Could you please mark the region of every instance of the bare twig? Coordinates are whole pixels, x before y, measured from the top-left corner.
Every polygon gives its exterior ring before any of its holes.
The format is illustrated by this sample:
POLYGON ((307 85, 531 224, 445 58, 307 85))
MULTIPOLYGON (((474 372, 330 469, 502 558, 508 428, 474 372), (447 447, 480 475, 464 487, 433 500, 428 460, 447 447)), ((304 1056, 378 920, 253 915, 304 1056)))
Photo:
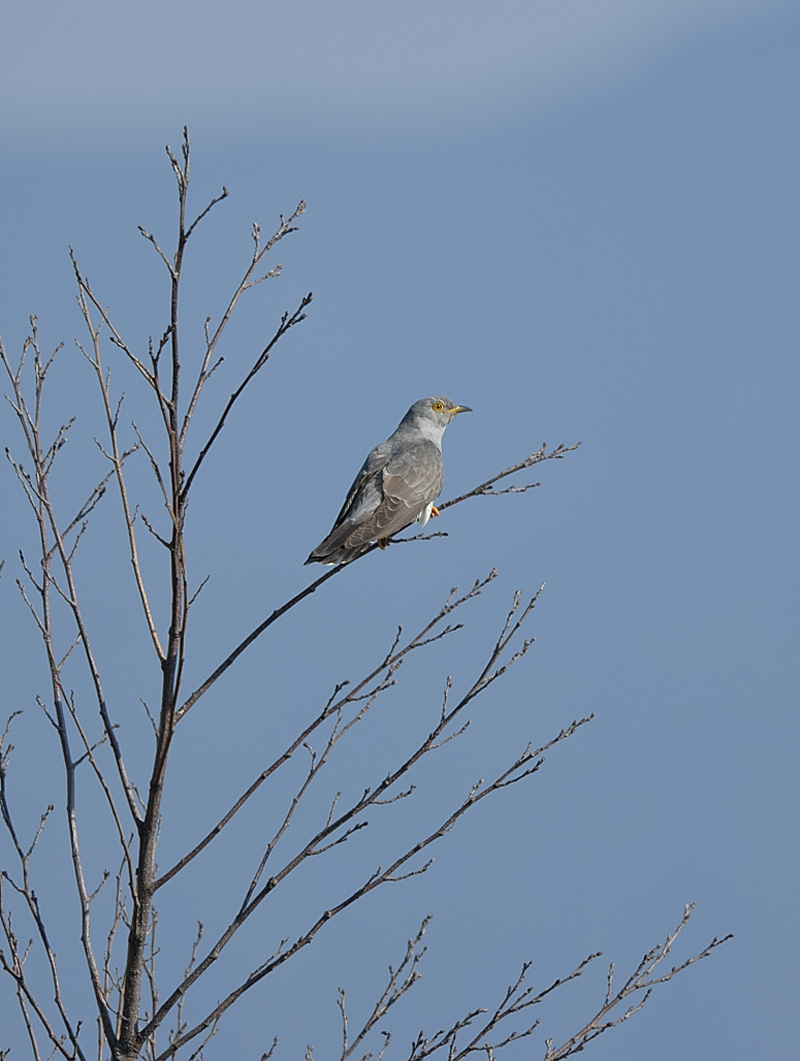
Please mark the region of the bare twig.
MULTIPOLYGON (((346 1061, 361 1045, 366 1037, 379 1021, 383 1019, 392 1007, 417 983, 421 976, 418 966, 427 949, 422 946, 422 941, 431 919, 430 915, 424 919, 416 936, 408 941, 405 955, 396 970, 389 965, 389 981, 360 1030, 350 1042, 348 1038, 348 1020, 346 1008, 346 997, 344 989, 340 988, 338 1001, 342 1020, 343 1034, 341 1061, 346 1061)), ((388 1045, 388 1033, 383 1033, 385 1037, 383 1049, 388 1045)))
POLYGON ((69 1019, 62 993, 56 958, 30 876, 30 861, 53 807, 49 806, 41 815, 39 825, 27 848, 23 847, 14 824, 8 799, 7 782, 8 769, 12 747, 6 743, 10 725, 17 712, 8 719, 0 745, 0 814, 15 851, 19 867, 20 883, 16 884, 5 869, 0 875, 0 921, 9 950, 9 957, 0 948, 0 967, 15 981, 18 1003, 35 1057, 39 1057, 38 1046, 31 1018, 31 1011, 35 1014, 54 1050, 69 1058, 85 1058, 78 1042, 79 1027, 69 1019), (54 1001, 64 1032, 58 1032, 48 1019, 41 1005, 32 991, 25 975, 25 954, 21 953, 12 925, 11 917, 5 906, 3 881, 8 881, 24 901, 37 932, 49 969, 54 1001))
POLYGON ((667 982, 693 964, 707 957, 718 947, 734 936, 729 934, 721 938, 716 937, 702 950, 660 976, 655 975, 659 965, 670 954, 673 945, 690 920, 696 904, 692 903, 686 906, 682 917, 676 929, 666 937, 664 943, 657 945, 645 954, 638 966, 618 991, 613 994, 614 963, 610 965, 604 1002, 592 1019, 559 1047, 553 1047, 553 1040, 547 1040, 545 1061, 560 1061, 580 1052, 593 1040, 608 1030, 626 1021, 643 1008, 650 998, 654 986, 667 982), (612 1014, 627 1000, 634 1000, 620 1016, 614 1018, 612 1014))
MULTIPOLYGON (((302 199, 287 221, 281 214, 279 227, 263 248, 260 243, 260 229, 256 223, 253 227, 254 250, 252 259, 242 279, 233 294, 213 334, 209 333, 207 319, 205 328, 206 338, 206 351, 184 419, 181 431, 181 443, 185 444, 186 435, 203 387, 217 366, 210 366, 213 355, 238 301, 244 291, 268 278, 279 275, 281 266, 256 279, 252 278, 263 259, 282 238, 298 229, 293 223, 306 210, 306 204, 302 199)), ((269 356, 269 347, 261 355, 239 389, 239 394, 265 363, 264 353, 269 356)), ((214 436, 218 433, 238 394, 231 396, 214 436)), ((207 445, 206 451, 213 441, 213 436, 207 445)))
POLYGON ((181 503, 185 502, 194 479, 204 460, 225 424, 227 417, 238 399, 250 383, 267 362, 276 344, 292 327, 306 319, 305 311, 311 303, 313 297, 310 291, 301 301, 296 310, 291 314, 285 312, 275 333, 256 359, 246 376, 230 396, 217 422, 208 439, 201 449, 186 479, 181 492, 181 503))
POLYGON ((499 491, 495 491, 490 488, 500 480, 544 461, 554 459, 562 459, 567 453, 575 451, 580 447, 581 443, 577 443, 570 446, 560 445, 548 453, 546 445, 523 460, 507 468, 464 494, 437 505, 440 512, 471 497, 516 492, 521 492, 539 485, 538 483, 531 484, 521 487, 512 487, 499 491))

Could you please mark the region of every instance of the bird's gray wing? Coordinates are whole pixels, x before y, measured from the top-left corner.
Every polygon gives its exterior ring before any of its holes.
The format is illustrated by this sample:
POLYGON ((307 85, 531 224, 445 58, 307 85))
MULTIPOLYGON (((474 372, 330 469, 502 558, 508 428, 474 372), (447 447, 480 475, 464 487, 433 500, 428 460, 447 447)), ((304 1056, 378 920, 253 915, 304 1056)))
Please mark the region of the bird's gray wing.
POLYGON ((364 486, 346 521, 353 529, 343 537, 342 543, 348 548, 355 548, 377 539, 389 538, 411 524, 440 493, 443 483, 442 454, 436 444, 425 440, 405 445, 388 460, 382 470, 364 486), (374 504, 376 495, 380 495, 379 504, 374 504))
POLYGON ((372 515, 383 499, 382 472, 391 455, 391 447, 388 440, 371 451, 348 491, 346 499, 328 535, 312 552, 305 563, 311 563, 316 561, 337 563, 350 558, 347 540, 354 527, 372 515))
POLYGON ((391 447, 385 441, 370 452, 348 491, 346 499, 339 514, 334 522, 331 534, 346 521, 351 522, 367 515, 379 504, 382 497, 379 482, 379 475, 386 465, 391 456, 391 447))
POLYGON ((372 541, 390 537, 410 525, 439 494, 443 483, 441 450, 431 441, 404 442, 401 447, 389 439, 371 452, 353 483, 340 513, 330 533, 311 554, 306 562, 338 563, 353 559, 372 541))

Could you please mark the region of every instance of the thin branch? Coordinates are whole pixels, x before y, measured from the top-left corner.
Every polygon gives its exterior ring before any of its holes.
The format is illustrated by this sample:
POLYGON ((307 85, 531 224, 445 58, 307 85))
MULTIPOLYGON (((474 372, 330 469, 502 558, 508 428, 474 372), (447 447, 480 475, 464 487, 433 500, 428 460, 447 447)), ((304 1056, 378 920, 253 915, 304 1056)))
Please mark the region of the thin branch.
POLYGON ((580 442, 570 446, 560 445, 548 453, 546 445, 523 460, 507 468, 464 494, 437 505, 440 512, 471 497, 501 493, 520 492, 540 484, 530 484, 524 487, 512 487, 502 491, 491 491, 492 485, 502 479, 547 460, 556 459, 563 459, 565 455, 578 449, 581 444, 580 442))
POLYGON ((328 580, 343 570, 346 565, 339 565, 330 569, 283 605, 278 608, 237 645, 234 649, 187 699, 176 712, 176 722, 180 722, 189 710, 228 669, 243 652, 267 629, 279 618, 301 601, 314 592, 328 580))
MULTIPOLYGON (((126 356, 150 386, 157 390, 155 378, 132 352, 112 322, 108 312, 97 299, 92 291, 87 278, 83 276, 72 248, 70 246, 69 253, 79 291, 79 304, 85 320, 89 302, 100 316, 101 321, 109 330, 111 339, 114 343, 126 356)), ((99 332, 99 326, 90 325, 92 333, 99 332)))
POLYGON ((696 904, 692 903, 685 907, 683 915, 676 929, 668 935, 664 943, 657 945, 645 954, 638 966, 619 990, 613 995, 614 964, 610 965, 604 1001, 592 1019, 558 1048, 554 1048, 552 1039, 546 1041, 545 1061, 560 1061, 580 1052, 593 1040, 611 1028, 625 1022, 642 1009, 649 999, 655 985, 667 982, 693 964, 707 957, 718 947, 732 938, 732 933, 721 938, 715 937, 703 950, 658 977, 654 975, 659 965, 670 953, 673 945, 690 920, 696 904), (634 998, 641 996, 618 1017, 611 1017, 612 1013, 625 1002, 634 998))
POLYGON ((389 966, 389 982, 378 999, 361 1029, 352 1041, 348 1043, 348 1024, 345 1003, 346 999, 344 989, 339 988, 339 1004, 343 1026, 343 1046, 340 1061, 347 1061, 359 1047, 378 1021, 383 1019, 391 1008, 417 983, 421 976, 418 966, 426 951, 422 942, 432 915, 428 915, 422 922, 416 936, 407 942, 406 952, 400 964, 396 970, 389 966))
POLYGON ((310 305, 313 297, 310 292, 301 301, 297 309, 290 315, 288 311, 283 314, 281 321, 274 335, 258 356, 250 370, 239 385, 230 396, 215 426, 208 439, 201 449, 191 469, 181 490, 181 503, 185 502, 194 479, 208 453, 224 426, 228 415, 236 402, 251 381, 267 362, 275 345, 292 327, 306 319, 305 309, 310 305))
POLYGON ((253 224, 253 234, 254 248, 252 259, 242 279, 233 294, 213 334, 208 330, 209 318, 205 323, 206 351, 184 419, 180 435, 181 447, 185 444, 187 432, 203 387, 219 364, 220 358, 212 368, 211 361, 220 339, 232 315, 238 300, 245 291, 266 279, 279 275, 281 269, 280 265, 263 276, 253 280, 253 274, 266 254, 270 252, 279 240, 298 229, 293 223, 305 210, 306 204, 302 199, 287 221, 281 214, 279 228, 262 248, 260 242, 260 229, 257 224, 253 224))
MULTIPOLYGON (((124 515, 130 562, 138 595, 149 634, 158 658, 163 661, 164 651, 160 642, 147 591, 139 558, 135 529, 135 515, 131 509, 123 468, 126 459, 137 447, 124 451, 120 450, 117 428, 122 398, 113 406, 110 390, 110 374, 103 371, 100 346, 101 326, 94 324, 87 300, 89 297, 97 305, 87 282, 81 275, 73 257, 73 264, 79 287, 78 303, 92 342, 92 356, 78 344, 81 351, 93 369, 98 383, 105 416, 111 449, 106 455, 112 466, 112 472, 116 480, 124 515)), ((161 407, 160 390, 154 377, 146 373, 148 380, 158 393, 161 407)), ((139 444, 144 445, 140 436, 139 444)), ((148 456, 152 457, 145 446, 148 456)))
POLYGON ((8 799, 7 784, 8 768, 12 749, 7 743, 9 728, 18 711, 8 719, 0 745, 0 813, 16 854, 21 876, 21 883, 16 885, 5 870, 0 876, 0 918, 11 956, 11 962, 0 949, 0 967, 12 977, 16 983, 18 1000, 34 1053, 38 1057, 35 1037, 27 1007, 34 1011, 54 1049, 67 1058, 77 1057, 84 1061, 84 1056, 78 1041, 79 1028, 70 1021, 63 999, 55 952, 52 947, 41 910, 29 876, 30 859, 53 809, 52 804, 42 813, 38 827, 27 849, 23 848, 13 821, 8 799), (29 987, 24 974, 24 958, 19 953, 16 937, 12 929, 10 915, 5 910, 2 879, 7 880, 23 898, 38 935, 49 970, 55 1005, 72 1049, 66 1049, 63 1035, 57 1033, 50 1023, 29 987))

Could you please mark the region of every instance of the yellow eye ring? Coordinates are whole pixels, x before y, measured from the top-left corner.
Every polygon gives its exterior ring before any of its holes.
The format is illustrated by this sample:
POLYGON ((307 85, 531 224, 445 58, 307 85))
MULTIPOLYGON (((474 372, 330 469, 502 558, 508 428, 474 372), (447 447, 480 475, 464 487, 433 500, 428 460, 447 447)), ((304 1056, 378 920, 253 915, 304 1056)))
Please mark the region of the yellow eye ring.
POLYGON ((439 401, 433 402, 432 408, 434 411, 439 412, 443 411, 444 407, 443 403, 439 401))

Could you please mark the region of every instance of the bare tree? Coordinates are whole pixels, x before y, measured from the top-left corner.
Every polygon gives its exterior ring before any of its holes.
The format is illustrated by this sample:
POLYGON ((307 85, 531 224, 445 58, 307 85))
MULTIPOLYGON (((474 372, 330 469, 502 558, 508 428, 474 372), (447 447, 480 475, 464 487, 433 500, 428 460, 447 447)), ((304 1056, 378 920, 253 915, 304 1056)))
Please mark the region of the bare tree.
MULTIPOLYGON (((218 347, 239 302, 246 292, 281 272, 265 263, 277 244, 295 231, 306 206, 301 202, 266 241, 254 224, 252 253, 216 325, 207 318, 199 361, 182 359, 179 299, 188 243, 210 211, 228 194, 225 189, 189 221, 190 144, 185 130, 181 152, 166 151, 178 186, 178 232, 174 254, 165 252, 153 234, 140 230, 164 264, 170 289, 168 322, 160 337, 139 351, 126 339, 73 255, 77 297, 88 338, 78 346, 94 379, 106 437, 96 445, 104 468, 65 517, 64 489, 53 482, 73 419, 49 432, 43 409, 58 351, 44 355, 34 318, 19 360, 0 347, 22 443, 22 456, 6 451, 34 520, 36 561, 20 553, 19 591, 43 644, 50 690, 37 701, 54 735, 63 772, 67 848, 79 919, 66 936, 74 951, 58 958, 52 936, 65 934, 39 902, 32 860, 51 822, 52 804, 44 806, 31 836, 20 825, 11 774, 13 711, 4 729, 0 759, 0 808, 6 833, 0 889, 1 965, 35 1058, 199 1058, 230 1006, 306 948, 344 912, 384 885, 427 872, 431 848, 480 802, 537 774, 546 751, 576 733, 592 716, 572 721, 536 747, 532 742, 491 778, 452 798, 450 810, 410 843, 393 842, 392 857, 343 892, 330 894, 298 933, 286 937, 243 976, 234 972, 211 1004, 196 989, 251 918, 298 869, 355 837, 372 811, 380 829, 381 808, 412 798, 416 766, 467 729, 466 710, 527 654, 533 641, 523 631, 542 590, 527 598, 515 593, 502 628, 489 638, 484 657, 457 697, 448 678, 435 717, 384 774, 372 778, 367 765, 356 797, 335 796, 323 819, 311 828, 300 813, 321 771, 396 679, 402 662, 419 652, 432 650, 461 626, 460 615, 496 576, 494 570, 463 592, 453 589, 435 614, 410 637, 401 628, 385 652, 355 684, 337 683, 325 705, 308 711, 291 739, 247 781, 219 819, 207 821, 169 865, 158 863, 165 780, 186 716, 256 640, 333 577, 347 577, 348 564, 333 567, 263 618, 238 644, 208 663, 207 676, 192 689, 186 681, 189 622, 202 584, 193 584, 187 566, 188 505, 207 458, 243 393, 252 386, 281 340, 307 316, 311 293, 284 315, 222 403, 207 385, 221 361, 218 347), (78 560, 89 520, 110 490, 119 496, 120 549, 128 554, 134 606, 138 606, 151 648, 136 666, 158 676, 158 710, 142 701, 155 741, 151 761, 125 746, 87 616, 78 560), (241 881, 231 917, 209 941, 201 925, 182 974, 172 974, 179 943, 157 914, 159 896, 198 873, 199 855, 217 843, 266 782, 304 756, 305 764, 265 840, 251 834, 255 870, 241 881), (141 429, 144 406, 130 428, 104 355, 110 342, 114 360, 134 371, 155 413, 155 427, 141 429), (128 469, 144 460, 164 507, 160 520, 139 511, 128 469), (91 1010, 76 1005, 63 980, 79 966, 92 995, 91 1010), (101 819, 103 840, 100 878, 87 859, 87 838, 101 819), (218 403, 199 446, 189 447, 189 431, 200 410, 218 403), (144 562, 142 533, 165 554, 167 565, 144 562), (89 698, 66 673, 79 665, 88 680, 89 698)), ((426 920, 389 976, 363 1026, 352 1030, 343 989, 339 994, 342 1028, 339 1056, 424 1058, 437 1053, 453 1061, 479 1051, 489 1057, 540 1027, 530 1014, 558 989, 580 976, 600 957, 594 953, 549 986, 528 986, 529 964, 486 1008, 468 1009, 434 1033, 420 1032, 408 1050, 392 1043, 383 1019, 418 980, 426 920)), ((617 988, 612 964, 597 1009, 575 1020, 576 1031, 559 1046, 545 1039, 546 1061, 569 1057, 643 1008, 653 989, 716 949, 720 939, 664 973, 658 970, 692 913, 688 906, 678 927, 617 988)), ((578 449, 574 446, 540 449, 438 508, 442 510, 487 495, 522 492, 538 483, 508 483, 509 478, 578 449)))

